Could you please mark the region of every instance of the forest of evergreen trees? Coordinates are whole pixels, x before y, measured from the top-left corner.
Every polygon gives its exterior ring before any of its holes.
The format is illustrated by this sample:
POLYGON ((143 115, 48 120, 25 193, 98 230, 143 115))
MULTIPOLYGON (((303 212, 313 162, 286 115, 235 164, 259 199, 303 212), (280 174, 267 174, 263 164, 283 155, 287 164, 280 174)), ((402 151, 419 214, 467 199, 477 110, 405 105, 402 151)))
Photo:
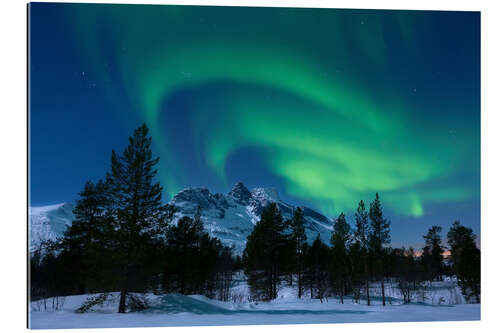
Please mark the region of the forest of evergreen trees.
POLYGON ((426 244, 419 255, 413 248, 394 248, 387 246, 390 242, 390 222, 384 218, 380 198, 377 193, 368 210, 361 200, 355 214, 355 226, 353 230, 347 222, 345 216, 342 212, 334 222, 330 245, 323 243, 318 235, 311 246, 307 243, 304 227, 303 211, 299 208, 295 209, 292 219, 284 221, 276 204, 272 203, 264 209, 259 221, 248 238, 246 248, 242 258, 244 271, 247 276, 253 299, 267 301, 277 298, 280 285, 286 284, 296 287, 297 297, 301 298, 305 294, 312 298, 323 299, 330 296, 337 296, 342 304, 346 295, 352 297, 353 301, 359 303, 362 299, 370 306, 371 299, 370 291, 374 289, 374 284, 379 284, 382 305, 386 304, 385 281, 394 281, 401 292, 405 303, 411 303, 411 295, 421 288, 426 282, 439 281, 446 276, 456 278, 463 295, 470 302, 480 302, 480 251, 475 244, 475 236, 470 228, 464 227, 457 220, 452 226, 447 235, 449 247, 449 256, 444 256, 445 250, 440 233, 442 228, 438 226, 431 227, 423 238, 426 244))
POLYGON ((145 292, 164 293, 199 294, 225 301, 230 300, 230 290, 234 273, 242 270, 248 278, 252 300, 271 300, 277 298, 280 286, 287 285, 296 287, 298 297, 324 298, 337 295, 341 303, 348 295, 356 302, 363 300, 370 306, 372 285, 379 284, 382 292, 382 305, 386 304, 384 283, 389 280, 396 281, 406 303, 411 301, 411 293, 427 281, 439 280, 444 276, 455 276, 466 300, 480 303, 480 251, 477 247, 472 230, 455 221, 447 235, 450 256, 445 260, 440 227, 434 225, 424 237, 425 246, 418 255, 412 248, 392 248, 388 246, 390 242, 390 223, 384 216, 378 193, 367 209, 361 200, 354 216, 354 229, 349 225, 343 212, 335 220, 330 244, 324 244, 318 236, 310 246, 305 235, 303 210, 296 208, 290 220, 284 220, 276 204, 272 203, 265 207, 258 222, 249 236, 242 258, 236 257, 231 249, 204 231, 200 208, 193 218, 185 216, 172 225, 175 210, 172 206, 162 203, 162 187, 155 179, 159 159, 152 156, 151 139, 145 124, 135 130, 122 154, 112 151, 110 169, 103 179, 95 183, 88 181, 81 192, 74 210, 75 219, 62 238, 51 242, 44 242, 38 250, 30 253, 30 295, 32 301, 58 296, 81 294, 98 294, 79 309, 82 313, 95 303, 104 302, 110 291, 120 291, 118 313, 147 309, 147 299, 139 296, 145 292))
POLYGON ((223 246, 219 240, 211 237, 204 231, 200 211, 194 218, 182 217, 176 225, 170 225, 174 212, 171 206, 162 204, 162 187, 154 180, 157 172, 155 167, 159 160, 152 157, 151 142, 147 127, 143 125, 134 131, 127 147, 121 155, 113 151, 111 158, 111 167, 104 180, 96 183, 87 182, 74 209, 75 220, 59 241, 45 243, 41 249, 31 254, 30 267, 31 300, 63 295, 100 293, 104 296, 93 301, 104 301, 108 291, 120 291, 119 313, 147 308, 146 300, 136 296, 146 291, 161 292, 177 292, 185 294, 200 294, 227 301, 232 276, 238 265, 230 248, 223 246))

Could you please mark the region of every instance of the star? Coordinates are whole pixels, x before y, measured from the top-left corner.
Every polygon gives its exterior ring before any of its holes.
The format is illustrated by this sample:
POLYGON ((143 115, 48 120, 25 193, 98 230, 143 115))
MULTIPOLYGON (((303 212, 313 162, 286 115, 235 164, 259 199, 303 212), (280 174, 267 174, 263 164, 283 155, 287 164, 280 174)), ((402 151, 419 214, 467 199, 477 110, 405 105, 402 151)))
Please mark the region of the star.
POLYGON ((190 79, 192 77, 192 73, 190 72, 181 72, 181 76, 185 78, 190 79))

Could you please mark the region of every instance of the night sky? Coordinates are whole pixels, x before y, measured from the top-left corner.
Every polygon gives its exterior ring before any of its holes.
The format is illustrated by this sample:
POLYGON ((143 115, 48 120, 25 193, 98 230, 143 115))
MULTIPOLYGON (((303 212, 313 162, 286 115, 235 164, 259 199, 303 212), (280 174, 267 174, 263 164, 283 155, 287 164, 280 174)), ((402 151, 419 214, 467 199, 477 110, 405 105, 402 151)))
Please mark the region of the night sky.
POLYGON ((310 206, 331 217, 344 211, 352 223, 352 213, 360 199, 371 201, 379 191, 387 216, 392 219, 393 245, 422 243, 422 233, 435 224, 443 226, 443 236, 456 218, 479 234, 480 228, 480 16, 478 12, 401 11, 134 5, 54 4, 33 3, 30 9, 30 203, 34 206, 75 200, 85 181, 101 179, 108 169, 111 149, 122 150, 134 128, 145 122, 151 129, 155 154, 160 155, 159 179, 164 187, 166 201, 180 189, 191 186, 204 186, 215 192, 228 192, 236 181, 242 181, 249 187, 275 187, 284 201, 310 206))

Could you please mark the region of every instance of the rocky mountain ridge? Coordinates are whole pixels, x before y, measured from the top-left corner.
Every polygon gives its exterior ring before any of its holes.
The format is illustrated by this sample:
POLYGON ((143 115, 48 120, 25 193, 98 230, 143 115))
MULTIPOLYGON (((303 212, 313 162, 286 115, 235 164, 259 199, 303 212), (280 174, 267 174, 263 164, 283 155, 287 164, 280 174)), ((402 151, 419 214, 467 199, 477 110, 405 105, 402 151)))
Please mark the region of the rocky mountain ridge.
MULTIPOLYGON (((201 187, 184 189, 178 192, 169 203, 176 208, 176 212, 173 223, 183 216, 193 217, 199 206, 201 210, 201 216, 205 229, 211 236, 219 238, 225 245, 232 246, 237 254, 241 254, 245 247, 247 237, 251 232, 254 226, 259 220, 263 208, 272 202, 276 202, 281 213, 285 219, 291 218, 293 211, 295 207, 281 200, 276 190, 272 188, 257 188, 250 190, 240 182, 233 186, 230 192, 226 194, 218 193, 212 193, 206 188, 201 187)), ((73 219, 72 210, 74 206, 70 203, 40 207, 31 207, 29 216, 30 250, 35 250, 42 240, 55 238, 62 235, 65 229, 70 226, 73 219)), ((306 207, 301 207, 304 212, 306 234, 310 244, 318 234, 325 243, 329 242, 332 229, 333 221, 320 213, 306 207)))

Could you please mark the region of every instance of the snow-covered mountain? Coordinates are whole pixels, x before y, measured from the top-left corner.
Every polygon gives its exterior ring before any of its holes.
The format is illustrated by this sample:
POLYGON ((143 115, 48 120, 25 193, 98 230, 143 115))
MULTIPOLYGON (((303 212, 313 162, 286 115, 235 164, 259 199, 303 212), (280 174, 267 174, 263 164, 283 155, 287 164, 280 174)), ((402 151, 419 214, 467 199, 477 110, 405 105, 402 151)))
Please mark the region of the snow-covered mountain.
MULTIPOLYGON (((236 184, 228 194, 217 193, 213 194, 206 188, 187 188, 177 193, 169 203, 177 208, 174 223, 183 216, 194 216, 199 205, 201 209, 201 216, 205 229, 211 236, 219 238, 225 245, 234 246, 236 253, 241 254, 245 247, 246 239, 259 219, 263 208, 271 202, 276 202, 285 220, 290 218, 293 212, 293 206, 282 201, 274 188, 256 188, 250 191, 241 182, 236 184)), ((73 219, 72 211, 73 207, 70 203, 43 207, 30 207, 30 245, 33 250, 43 239, 52 239, 61 235, 73 219)), ((325 243, 329 243, 333 221, 321 214, 307 207, 301 207, 304 211, 306 233, 310 244, 318 234, 325 243)))
MULTIPOLYGON (((271 188, 256 188, 250 191, 241 182, 236 184, 228 194, 217 193, 213 195, 207 188, 191 188, 185 189, 176 194, 170 203, 177 208, 176 219, 185 216, 194 216, 198 206, 201 208, 202 218, 205 228, 211 235, 220 239, 225 245, 234 246, 237 253, 242 253, 245 247, 246 239, 259 219, 263 208, 271 202, 276 202, 284 219, 291 218, 294 206, 286 203, 281 200, 276 190, 271 188)), ((319 233, 324 242, 329 243, 333 221, 321 214, 307 207, 301 207, 304 211, 306 233, 310 244, 319 233)))
POLYGON ((63 203, 54 205, 38 207, 30 207, 29 212, 29 236, 30 250, 33 251, 37 249, 43 240, 55 240, 58 236, 62 236, 67 227, 70 226, 74 218, 72 211, 74 206, 70 203, 63 203))

